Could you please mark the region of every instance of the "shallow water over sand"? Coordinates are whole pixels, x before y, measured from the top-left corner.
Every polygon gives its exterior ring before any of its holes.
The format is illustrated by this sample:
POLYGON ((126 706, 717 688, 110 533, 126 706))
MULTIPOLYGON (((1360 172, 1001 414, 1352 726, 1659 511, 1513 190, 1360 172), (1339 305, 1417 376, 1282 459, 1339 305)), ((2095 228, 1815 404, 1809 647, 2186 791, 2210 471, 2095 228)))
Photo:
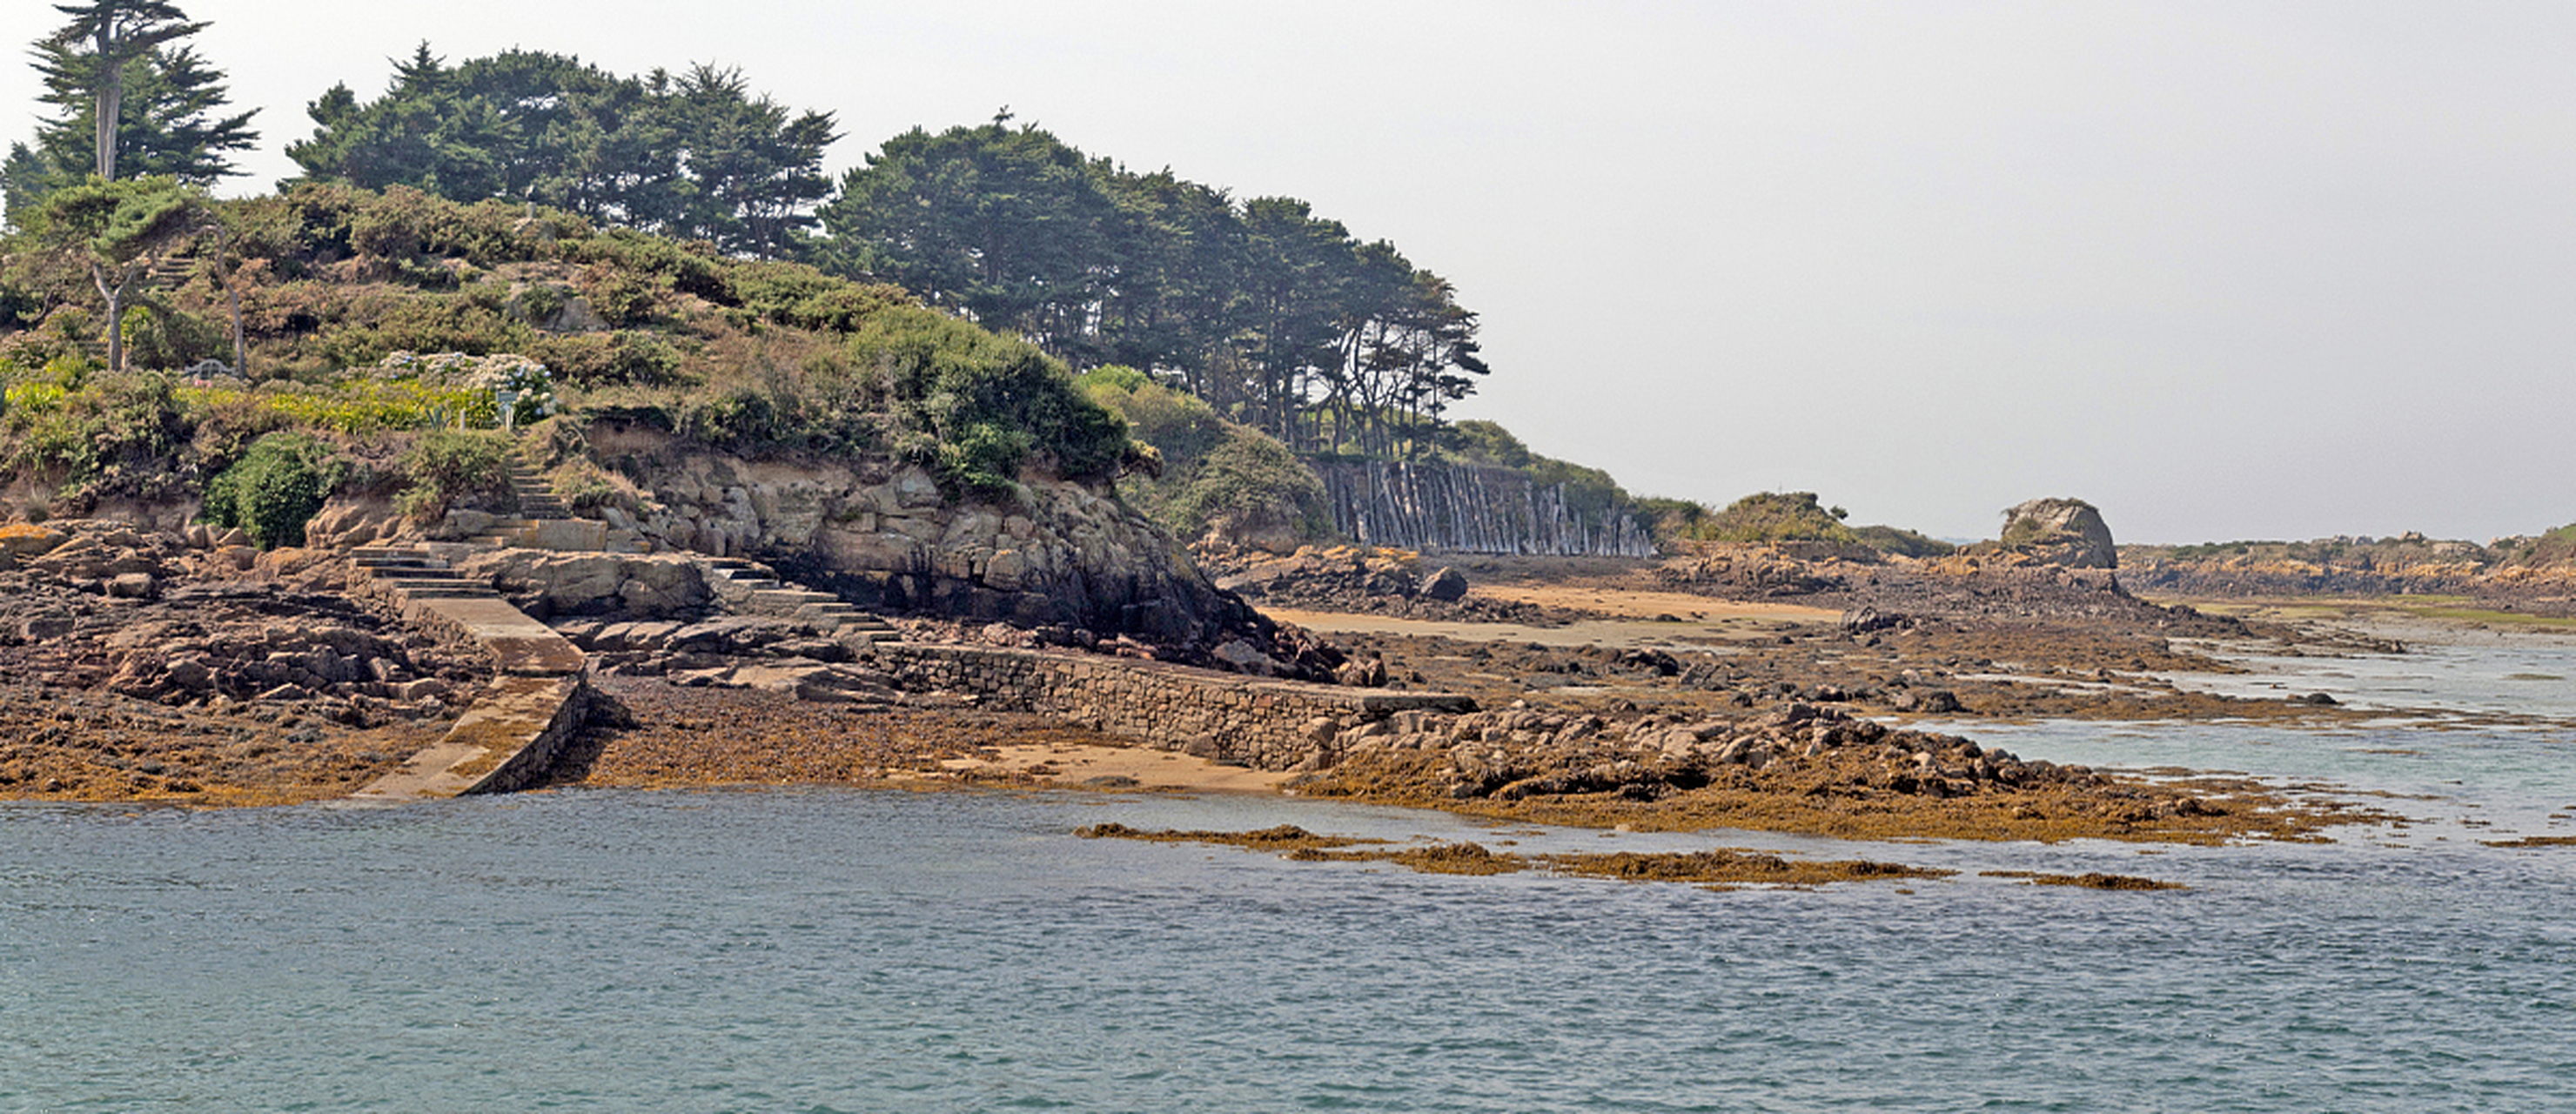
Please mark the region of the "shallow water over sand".
MULTIPOLYGON (((2352 830, 2332 844, 2167 849, 2113 844, 1860 844, 1748 833, 1647 835, 1489 827, 1450 816, 1263 797, 854 791, 570 792, 413 805, 216 811, 0 806, 0 1110, 1131 1110, 1135 1111, 2534 1110, 2576 1108, 2576 846, 2497 848, 2480 841, 2576 833, 2576 744, 2564 730, 2041 724, 1960 728, 2027 756, 2108 766, 2234 769, 2280 781, 2325 780, 2417 822, 2352 830), (1075 826, 1112 820, 1139 827, 1246 829, 1281 823, 1386 839, 1471 839, 1520 851, 1749 847, 1812 857, 1865 857, 1961 870, 1949 880, 1734 892, 1536 876, 1448 877, 1207 847, 1073 838, 1075 826), (2192 887, 2158 894, 2033 886, 1980 871, 2139 874, 2192 887)), ((2436 688, 2463 701, 2528 662, 2475 659, 2436 688)))
POLYGON ((202 813, 45 807, 0 808, 0 1109, 1269 1110, 1811 1110, 1815 1109, 2468 1110, 2564 1108, 2575 1101, 2574 848, 2509 851, 2470 843, 2177 849, 2147 857, 2128 846, 1851 845, 1787 837, 1498 832, 1444 816, 1273 799, 776 791, 569 793, 380 809, 316 808, 202 813), (1141 826, 1251 827, 1283 822, 1358 834, 1518 841, 1519 850, 1753 846, 1959 867, 1955 880, 1737 893, 1532 876, 1447 878, 1201 847, 1072 838, 1073 826, 1111 819, 1141 826), (2194 889, 2145 894, 2027 887, 1977 869, 2147 873, 2194 889))

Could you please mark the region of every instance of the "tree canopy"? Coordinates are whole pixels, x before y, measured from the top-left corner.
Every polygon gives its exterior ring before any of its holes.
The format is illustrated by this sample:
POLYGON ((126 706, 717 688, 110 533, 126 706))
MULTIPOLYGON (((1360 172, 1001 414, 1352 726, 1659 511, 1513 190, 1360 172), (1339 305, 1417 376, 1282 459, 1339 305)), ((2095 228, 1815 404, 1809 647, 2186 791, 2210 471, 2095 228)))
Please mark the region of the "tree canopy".
POLYGON ((844 266, 875 273, 992 328, 1022 335, 1077 367, 1123 364, 1170 376, 1213 404, 1303 450, 1410 456, 1429 450, 1446 406, 1469 393, 1487 368, 1478 353, 1476 315, 1458 304, 1451 283, 1410 263, 1390 242, 1360 242, 1341 223, 1316 216, 1305 201, 1278 196, 1236 203, 1224 190, 1180 179, 1167 170, 1142 175, 1082 152, 1035 125, 1012 126, 1007 111, 985 125, 899 134, 841 179, 841 194, 821 210, 830 248, 844 266))
POLYGON ((830 113, 792 111, 766 95, 753 95, 738 70, 699 65, 678 73, 657 69, 640 77, 617 76, 567 55, 515 50, 450 66, 424 43, 397 67, 386 94, 363 102, 342 83, 308 106, 316 131, 286 151, 310 178, 378 188, 401 184, 458 202, 499 199, 551 205, 608 223, 683 239, 706 240, 731 255, 787 259, 802 254, 816 221, 813 209, 832 189, 821 165, 823 149, 837 138, 830 113))
POLYGON ((176 5, 156 0, 94 0, 85 4, 56 5, 71 21, 32 47, 45 90, 40 99, 52 112, 38 123, 35 145, 13 144, 5 164, 7 205, 14 220, 50 191, 72 185, 93 174, 101 178, 165 176, 190 185, 206 185, 237 172, 227 153, 249 149, 258 136, 248 125, 256 110, 228 115, 224 75, 183 41, 208 25, 188 20, 176 5))
POLYGON ((46 197, 40 214, 39 235, 44 243, 79 260, 88 272, 105 306, 109 367, 125 369, 124 322, 126 297, 156 252, 186 230, 201 209, 199 197, 172 179, 157 177, 110 181, 93 176, 87 182, 55 191, 46 197))

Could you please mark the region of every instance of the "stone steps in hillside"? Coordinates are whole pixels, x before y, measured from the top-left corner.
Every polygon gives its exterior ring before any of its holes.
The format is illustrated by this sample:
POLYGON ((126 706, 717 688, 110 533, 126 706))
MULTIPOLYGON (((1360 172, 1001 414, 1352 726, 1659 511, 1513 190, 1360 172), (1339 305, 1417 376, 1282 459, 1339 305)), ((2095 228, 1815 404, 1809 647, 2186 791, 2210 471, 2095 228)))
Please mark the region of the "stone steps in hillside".
POLYGON ((488 584, 468 579, 452 569, 445 559, 425 551, 402 547, 361 547, 351 551, 351 559, 370 580, 384 587, 405 604, 415 601, 497 598, 497 592, 488 584))
POLYGON ((764 566, 739 558, 709 558, 701 562, 710 591, 729 608, 739 613, 795 619, 835 636, 855 636, 869 642, 898 640, 899 634, 891 624, 831 593, 813 590, 785 582, 764 566))
POLYGON ((510 465, 509 481, 518 503, 520 518, 535 520, 558 520, 572 518, 570 508, 552 493, 551 486, 537 469, 523 462, 515 462, 510 465))

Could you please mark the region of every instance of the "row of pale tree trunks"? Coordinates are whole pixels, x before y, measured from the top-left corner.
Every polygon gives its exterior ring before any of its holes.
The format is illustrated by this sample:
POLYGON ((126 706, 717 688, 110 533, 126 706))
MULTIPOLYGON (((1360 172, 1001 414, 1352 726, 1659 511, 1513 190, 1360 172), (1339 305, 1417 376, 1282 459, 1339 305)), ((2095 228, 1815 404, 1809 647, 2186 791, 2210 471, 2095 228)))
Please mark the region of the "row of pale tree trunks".
POLYGON ((1616 506, 1590 519, 1567 508, 1564 485, 1541 485, 1513 470, 1431 462, 1369 461, 1318 465, 1337 534, 1360 543, 1423 551, 1494 554, 1651 557, 1656 552, 1649 531, 1616 506))

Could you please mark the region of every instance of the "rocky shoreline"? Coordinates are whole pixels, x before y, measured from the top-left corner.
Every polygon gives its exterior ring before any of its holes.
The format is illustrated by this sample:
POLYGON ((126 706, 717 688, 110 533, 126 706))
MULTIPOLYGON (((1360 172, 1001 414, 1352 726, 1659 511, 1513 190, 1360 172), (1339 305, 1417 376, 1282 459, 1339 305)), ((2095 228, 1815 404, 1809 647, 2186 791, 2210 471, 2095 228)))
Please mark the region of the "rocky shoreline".
MULTIPOLYGON (((1390 689, 1463 691, 1489 709, 1316 720, 1296 793, 1545 822, 1647 828, 1756 827, 1859 838, 2120 839, 2203 842, 2251 836, 2299 838, 2367 815, 2227 782, 2158 783, 2020 759, 1951 733, 1889 725, 1911 716, 2334 719, 2341 708, 2185 694, 2157 674, 2226 667, 2172 641, 2178 637, 2291 637, 2290 632, 2135 600, 2108 577, 2062 568, 1892 576, 1872 569, 1839 615, 1658 650, 1442 636, 1362 635, 1335 639, 1356 660, 1387 669, 1390 689)), ((442 730, 489 671, 466 645, 402 625, 330 551, 252 552, 208 531, 153 535, 109 522, 52 523, 10 570, 0 671, 23 729, 0 753, 0 798, 217 804, 279 803, 343 795, 442 730)), ((592 657, 599 709, 545 785, 658 787, 806 783, 888 786, 1066 784, 1062 769, 1004 756, 1123 745, 1125 740, 1037 715, 997 710, 972 693, 923 689, 857 639, 790 617, 722 613, 700 571, 677 558, 500 551, 474 568, 592 657)), ((1472 635, 1487 612, 1568 623, 1600 622, 1622 588, 1714 598, 1780 579, 1752 560, 1549 564, 1529 569, 1486 560, 1434 576, 1385 553, 1295 555, 1262 574, 1270 591, 1325 603, 1356 591, 1444 605, 1453 629, 1472 635), (1591 606, 1530 603, 1508 587, 1582 585, 1591 606), (1455 600, 1424 591, 1431 580, 1459 580, 1455 600)), ((890 633, 911 642, 1017 648, 1080 642, 1005 623, 899 617, 890 633)), ((1151 645, 1092 639, 1100 659, 1155 658, 1151 645)), ((1849 574, 1829 566, 1796 574, 1815 580, 1849 574)))

